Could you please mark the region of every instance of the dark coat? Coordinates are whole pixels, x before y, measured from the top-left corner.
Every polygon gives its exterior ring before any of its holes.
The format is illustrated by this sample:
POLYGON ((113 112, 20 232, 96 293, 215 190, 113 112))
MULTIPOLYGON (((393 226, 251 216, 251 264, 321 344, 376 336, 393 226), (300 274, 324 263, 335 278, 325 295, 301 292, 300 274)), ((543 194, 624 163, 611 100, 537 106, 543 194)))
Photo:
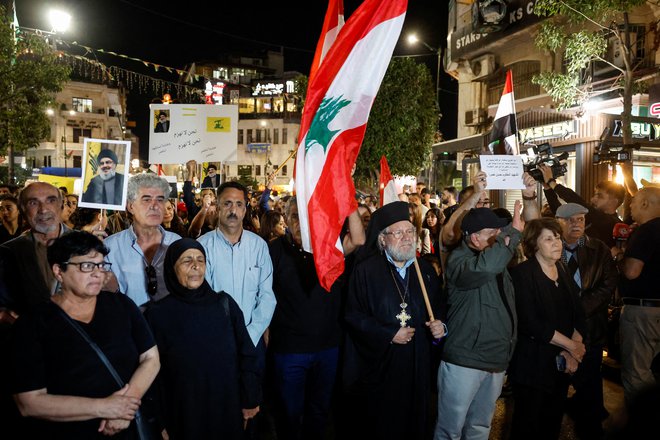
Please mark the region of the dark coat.
MULTIPOLYGON (((104 180, 98 175, 92 178, 86 190, 82 196, 81 201, 89 203, 97 203, 101 204, 104 203, 102 199, 104 180)), ((107 204, 116 205, 122 205, 122 199, 124 183, 124 175, 116 172, 114 179, 114 200, 111 202, 107 202, 107 204)))
POLYGON ((542 269, 536 258, 531 258, 512 269, 511 274, 515 290, 518 321, 518 339, 509 372, 512 382, 550 391, 555 390, 557 380, 567 379, 564 373, 558 374, 555 358, 563 349, 550 343, 556 330, 571 339, 575 328, 584 336, 584 313, 578 295, 578 288, 561 262, 557 262, 559 274, 559 295, 554 288, 550 289, 551 282, 542 269))

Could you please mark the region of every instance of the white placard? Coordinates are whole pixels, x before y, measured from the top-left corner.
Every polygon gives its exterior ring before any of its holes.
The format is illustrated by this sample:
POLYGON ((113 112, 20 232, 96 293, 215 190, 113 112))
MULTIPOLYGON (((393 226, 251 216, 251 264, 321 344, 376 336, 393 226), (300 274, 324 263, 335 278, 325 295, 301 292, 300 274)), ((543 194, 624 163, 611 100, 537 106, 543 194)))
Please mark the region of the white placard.
POLYGON ((96 139, 85 138, 83 153, 84 166, 82 168, 82 190, 80 194, 78 206, 90 208, 118 210, 125 210, 127 196, 128 168, 130 157, 131 142, 127 141, 96 139))
POLYGON ((166 164, 178 164, 193 160, 200 162, 221 161, 236 155, 237 146, 238 106, 234 105, 179 104, 151 104, 149 115, 149 163, 166 164))
POLYGON ((491 190, 504 189, 525 189, 522 176, 524 172, 522 158, 517 155, 481 155, 480 158, 481 171, 484 171, 487 175, 487 189, 491 190))

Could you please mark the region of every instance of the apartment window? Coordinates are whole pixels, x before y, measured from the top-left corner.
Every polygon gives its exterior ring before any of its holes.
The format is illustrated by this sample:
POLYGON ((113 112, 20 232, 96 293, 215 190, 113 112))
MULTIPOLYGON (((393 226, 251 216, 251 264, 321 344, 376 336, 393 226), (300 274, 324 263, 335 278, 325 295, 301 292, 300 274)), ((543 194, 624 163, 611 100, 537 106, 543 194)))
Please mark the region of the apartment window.
POLYGON ((73 141, 74 143, 78 143, 82 142, 82 138, 91 138, 92 136, 92 131, 91 129, 87 129, 73 128, 73 141))
POLYGON ((255 174, 256 176, 260 176, 261 174, 261 165, 255 165, 255 174))
POLYGON ((282 176, 287 176, 287 165, 283 165, 282 167, 282 171, 281 172, 282 176))
POLYGON ((244 142, 244 133, 243 129, 239 129, 238 132, 238 144, 243 144, 244 142))
POLYGON ((92 101, 91 99, 74 97, 72 101, 72 109, 77 112, 88 112, 86 113, 92 112, 92 101))
POLYGON ((49 155, 45 156, 44 155, 43 164, 44 162, 44 167, 51 167, 51 156, 49 155))
POLYGON ((287 128, 282 128, 282 144, 287 144, 288 142, 287 138, 288 136, 287 128))
POLYGON ((273 143, 275 144, 279 144, 279 130, 278 128, 274 128, 273 131, 273 143))
POLYGON ((225 68, 219 68, 213 70, 213 78, 216 79, 227 79, 228 77, 228 70, 225 68))
POLYGON ((262 131, 264 131, 260 129, 256 129, 256 141, 257 143, 262 142, 262 131))
POLYGON ((73 158, 73 167, 76 168, 81 168, 82 166, 82 156, 78 155, 74 155, 73 158))
MULTIPOLYGON (((520 99, 540 95, 541 92, 540 85, 531 83, 533 76, 540 73, 540 61, 521 61, 506 67, 512 71, 515 84, 515 98, 520 99)), ((495 78, 487 83, 488 90, 487 95, 487 99, 488 105, 494 105, 499 103, 506 78, 506 74, 502 73, 501 77, 495 78)))
POLYGON ((241 176, 251 176, 252 174, 252 166, 248 165, 238 165, 238 175, 241 176))
POLYGON ((252 133, 252 129, 247 129, 247 143, 250 144, 253 142, 252 133))

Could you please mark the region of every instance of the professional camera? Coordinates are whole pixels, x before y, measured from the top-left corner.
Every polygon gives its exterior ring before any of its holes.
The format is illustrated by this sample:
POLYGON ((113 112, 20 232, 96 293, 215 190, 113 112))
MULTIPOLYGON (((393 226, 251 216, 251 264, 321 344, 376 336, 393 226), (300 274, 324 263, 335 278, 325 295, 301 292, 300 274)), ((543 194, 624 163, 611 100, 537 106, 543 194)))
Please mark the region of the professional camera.
POLYGON ((553 178, 561 177, 566 174, 567 168, 565 164, 560 162, 568 158, 568 152, 564 152, 557 156, 553 155, 552 146, 548 143, 544 143, 539 145, 531 145, 534 154, 532 159, 527 163, 523 165, 526 172, 530 174, 535 180, 543 183, 544 181, 542 171, 537 167, 543 163, 551 168, 553 178))
POLYGON ((612 163, 610 164, 616 164, 628 162, 632 161, 632 150, 641 148, 639 144, 625 145, 619 145, 621 144, 614 145, 606 143, 605 140, 609 132, 609 127, 606 127, 601 134, 600 141, 598 148, 593 154, 593 165, 612 163))

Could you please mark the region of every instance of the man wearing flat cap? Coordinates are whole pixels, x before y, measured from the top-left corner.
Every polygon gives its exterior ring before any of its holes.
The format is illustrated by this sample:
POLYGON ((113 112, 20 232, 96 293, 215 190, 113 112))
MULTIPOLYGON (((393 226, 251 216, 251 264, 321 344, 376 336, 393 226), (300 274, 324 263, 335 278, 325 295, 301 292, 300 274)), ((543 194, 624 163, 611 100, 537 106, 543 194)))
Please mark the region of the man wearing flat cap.
POLYGON ((81 201, 89 203, 94 203, 112 205, 121 205, 124 185, 124 178, 123 174, 115 172, 118 161, 116 153, 109 149, 102 149, 97 156, 98 172, 97 176, 92 178, 86 190, 83 194, 81 201))
POLYGON ((430 437, 427 414, 430 397, 432 368, 432 352, 439 349, 432 342, 445 336, 446 330, 443 321, 445 309, 440 293, 439 277, 431 265, 422 259, 417 260, 420 270, 419 277, 415 267, 417 235, 415 227, 409 220, 408 203, 397 201, 385 205, 373 213, 368 229, 365 247, 373 250, 357 263, 351 276, 345 309, 347 336, 344 355, 343 381, 347 397, 348 417, 355 419, 351 426, 351 438, 392 438, 421 439, 430 437), (425 304, 420 277, 424 283, 435 319, 431 321, 425 304))
MULTIPOLYGON (((524 225, 520 211, 520 202, 516 201, 512 222, 498 216, 488 208, 471 208, 461 222, 463 241, 448 257, 446 267, 446 279, 448 294, 448 308, 447 324, 449 329, 438 374, 438 416, 434 436, 435 440, 465 438, 483 440, 488 439, 496 401, 500 394, 508 365, 513 353, 516 342, 517 321, 513 283, 506 267, 516 252, 524 225)), ((534 187, 532 183, 523 193, 524 198, 531 199, 534 187)))
POLYGON ((608 305, 611 301, 618 282, 618 273, 609 248, 603 241, 585 234, 586 219, 589 209, 577 203, 566 203, 557 208, 556 217, 562 227, 562 236, 563 246, 562 259, 567 266, 569 274, 580 290, 580 300, 586 316, 586 331, 584 337, 586 352, 578 369, 571 379, 576 392, 569 401, 569 413, 574 418, 576 431, 580 439, 603 438, 602 420, 607 416, 603 401, 603 390, 601 368, 603 349, 607 341, 608 321, 608 305))

